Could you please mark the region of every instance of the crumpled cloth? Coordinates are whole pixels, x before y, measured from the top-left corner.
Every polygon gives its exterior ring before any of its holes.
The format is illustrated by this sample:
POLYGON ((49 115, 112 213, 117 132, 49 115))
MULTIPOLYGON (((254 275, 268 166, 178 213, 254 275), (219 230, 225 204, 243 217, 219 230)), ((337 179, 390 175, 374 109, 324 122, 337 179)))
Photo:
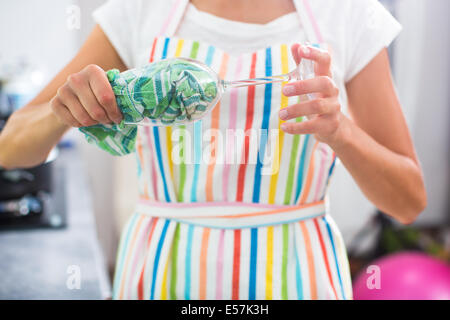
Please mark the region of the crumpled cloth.
POLYGON ((218 93, 217 82, 213 75, 187 60, 171 59, 148 64, 142 68, 129 70, 122 73, 115 69, 106 72, 116 98, 117 105, 123 115, 123 120, 119 125, 115 124, 107 125, 100 124, 88 127, 83 127, 78 130, 84 133, 88 142, 96 145, 113 155, 124 155, 134 152, 137 133, 137 123, 147 118, 157 125, 170 125, 187 122, 198 119, 206 112, 218 93))

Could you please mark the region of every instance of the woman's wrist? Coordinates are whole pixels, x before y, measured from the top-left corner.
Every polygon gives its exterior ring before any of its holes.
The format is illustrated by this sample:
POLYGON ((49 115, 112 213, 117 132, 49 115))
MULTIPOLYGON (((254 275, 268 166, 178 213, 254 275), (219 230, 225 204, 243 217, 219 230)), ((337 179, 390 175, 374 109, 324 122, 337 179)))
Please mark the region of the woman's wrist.
POLYGON ((342 113, 339 114, 340 120, 340 124, 334 133, 321 141, 330 146, 336 153, 346 148, 350 143, 352 139, 351 138, 354 127, 355 124, 346 116, 342 113))
POLYGON ((48 103, 45 107, 45 117, 51 125, 54 130, 58 132, 64 131, 62 132, 64 132, 70 129, 71 127, 65 123, 59 118, 57 116, 53 111, 49 104, 48 103))

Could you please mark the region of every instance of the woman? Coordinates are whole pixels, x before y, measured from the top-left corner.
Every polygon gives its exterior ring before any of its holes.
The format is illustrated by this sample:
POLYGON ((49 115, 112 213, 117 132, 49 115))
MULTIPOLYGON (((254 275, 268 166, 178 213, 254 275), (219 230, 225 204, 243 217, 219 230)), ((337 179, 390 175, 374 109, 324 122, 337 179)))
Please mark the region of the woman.
POLYGON ((348 264, 342 239, 324 204, 327 187, 337 155, 363 192, 379 209, 405 224, 412 223, 426 205, 426 194, 421 170, 392 81, 386 48, 400 31, 400 26, 376 0, 257 0, 234 1, 226 0, 116 1, 112 0, 96 11, 94 16, 98 24, 77 55, 30 104, 12 115, 0 137, 0 164, 7 168, 32 166, 41 163, 64 133, 71 128, 121 122, 122 118, 104 70, 115 68, 124 70, 174 56, 190 57, 207 63, 225 79, 259 77, 288 72, 304 59, 314 61, 315 77, 309 80, 232 90, 224 94, 220 104, 200 122, 178 128, 139 127, 135 150, 138 161, 141 199, 123 234, 119 250, 114 287, 114 299, 350 299, 352 295, 348 264), (275 138, 253 140, 249 135, 235 145, 221 140, 230 128, 233 132, 258 130, 277 133, 275 138), (175 146, 185 153, 193 149, 195 161, 174 161, 175 146), (218 161, 220 153, 229 156, 232 148, 241 152, 243 161, 218 161), (274 150, 270 164, 253 155, 267 153, 268 149, 274 150), (327 44, 328 50, 298 44, 305 42, 327 44), (201 145, 204 141, 210 143, 204 150, 201 145), (290 43, 292 57, 287 56, 290 43), (201 161, 204 154, 210 161, 201 161))

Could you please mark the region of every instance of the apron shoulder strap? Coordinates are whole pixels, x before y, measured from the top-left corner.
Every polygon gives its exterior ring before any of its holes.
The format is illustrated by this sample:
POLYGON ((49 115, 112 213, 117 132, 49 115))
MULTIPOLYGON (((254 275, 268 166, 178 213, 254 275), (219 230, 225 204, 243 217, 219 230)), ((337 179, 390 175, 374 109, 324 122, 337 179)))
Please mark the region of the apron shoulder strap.
POLYGON ((314 44, 321 44, 325 41, 322 34, 317 20, 309 0, 293 0, 303 25, 308 41, 314 44))
POLYGON ((165 18, 160 30, 158 34, 160 36, 167 36, 169 37, 174 35, 182 19, 189 1, 190 0, 172 0, 170 5, 170 9, 167 16, 165 18))

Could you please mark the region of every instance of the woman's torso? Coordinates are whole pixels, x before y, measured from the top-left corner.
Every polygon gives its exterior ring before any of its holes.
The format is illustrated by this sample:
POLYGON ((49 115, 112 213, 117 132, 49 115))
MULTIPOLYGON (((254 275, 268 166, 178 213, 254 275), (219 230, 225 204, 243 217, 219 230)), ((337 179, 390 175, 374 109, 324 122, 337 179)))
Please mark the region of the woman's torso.
MULTIPOLYGON (((316 142, 312 135, 288 135, 279 130, 281 122, 278 116, 279 109, 297 102, 299 98, 286 98, 281 93, 281 83, 262 86, 235 89, 225 92, 221 101, 204 119, 193 124, 180 127, 158 128, 140 127, 137 145, 141 197, 162 202, 236 202, 290 205, 313 202, 323 199, 334 162, 334 154, 328 146, 316 142)), ((136 61, 137 65, 172 57, 188 57, 203 61, 219 73, 222 78, 227 80, 268 76, 286 73, 294 68, 295 64, 290 55, 290 43, 310 41, 294 14, 289 14, 261 27, 251 24, 235 23, 196 11, 191 8, 187 12, 184 20, 179 19, 174 37, 162 36, 149 40, 147 48, 142 49, 136 61), (227 34, 236 34, 236 51, 231 53, 232 44, 227 46, 228 50, 220 49, 218 40, 212 45, 214 38, 225 39, 227 34), (247 48, 252 46, 251 39, 262 39, 268 38, 267 46, 255 51, 242 53, 247 48), (287 31, 298 26, 298 32, 289 37, 276 38, 276 29, 287 31), (192 40, 196 36, 189 30, 196 21, 202 28, 199 36, 192 40), (219 29, 214 22, 220 22, 219 29)), ((293 34, 281 31, 277 34, 293 34)))
MULTIPOLYGON (((338 299, 351 297, 351 285, 343 241, 331 218, 323 211, 323 201, 316 206, 321 210, 310 216, 307 207, 315 205, 293 206, 296 211, 288 211, 286 215, 292 220, 292 213, 299 212, 303 216, 284 224, 282 220, 264 225, 265 214, 276 208, 279 214, 286 206, 268 206, 252 204, 291 204, 310 203, 323 198, 334 161, 334 155, 328 147, 315 141, 311 135, 285 135, 279 129, 278 109, 296 102, 298 99, 282 97, 280 84, 256 87, 243 88, 226 92, 220 104, 201 121, 182 127, 139 127, 137 150, 141 198, 153 200, 143 202, 125 229, 120 246, 115 281, 115 298, 166 299, 338 299), (190 213, 216 216, 220 210, 226 214, 239 213, 240 219, 229 219, 233 225, 230 229, 223 226, 224 220, 219 217, 220 227, 197 224, 198 220, 194 218, 186 223, 180 222, 178 214, 190 213), (262 215, 248 214, 258 220, 255 225, 242 227, 241 206, 250 212, 262 210, 262 215), (167 219, 155 213, 163 207, 172 212, 176 219, 167 219), (156 204, 151 202, 216 202, 205 204, 156 204), (258 153, 265 154, 267 150, 273 160, 266 162, 258 158, 258 153), (180 149, 188 156, 185 162, 177 161, 180 149), (253 133, 252 138, 242 138, 245 131, 253 133), (227 132, 238 139, 226 141, 227 132), (212 155, 218 158, 214 161, 204 161, 212 155)), ((296 67, 289 53, 289 42, 315 41, 300 29, 290 41, 274 41, 264 48, 251 52, 234 54, 204 42, 178 38, 176 29, 169 24, 159 37, 147 39, 147 46, 140 51, 138 64, 176 56, 195 58, 208 64, 225 79, 257 77, 288 72, 296 67)), ((282 219, 281 215, 271 214, 275 219, 282 219)))

